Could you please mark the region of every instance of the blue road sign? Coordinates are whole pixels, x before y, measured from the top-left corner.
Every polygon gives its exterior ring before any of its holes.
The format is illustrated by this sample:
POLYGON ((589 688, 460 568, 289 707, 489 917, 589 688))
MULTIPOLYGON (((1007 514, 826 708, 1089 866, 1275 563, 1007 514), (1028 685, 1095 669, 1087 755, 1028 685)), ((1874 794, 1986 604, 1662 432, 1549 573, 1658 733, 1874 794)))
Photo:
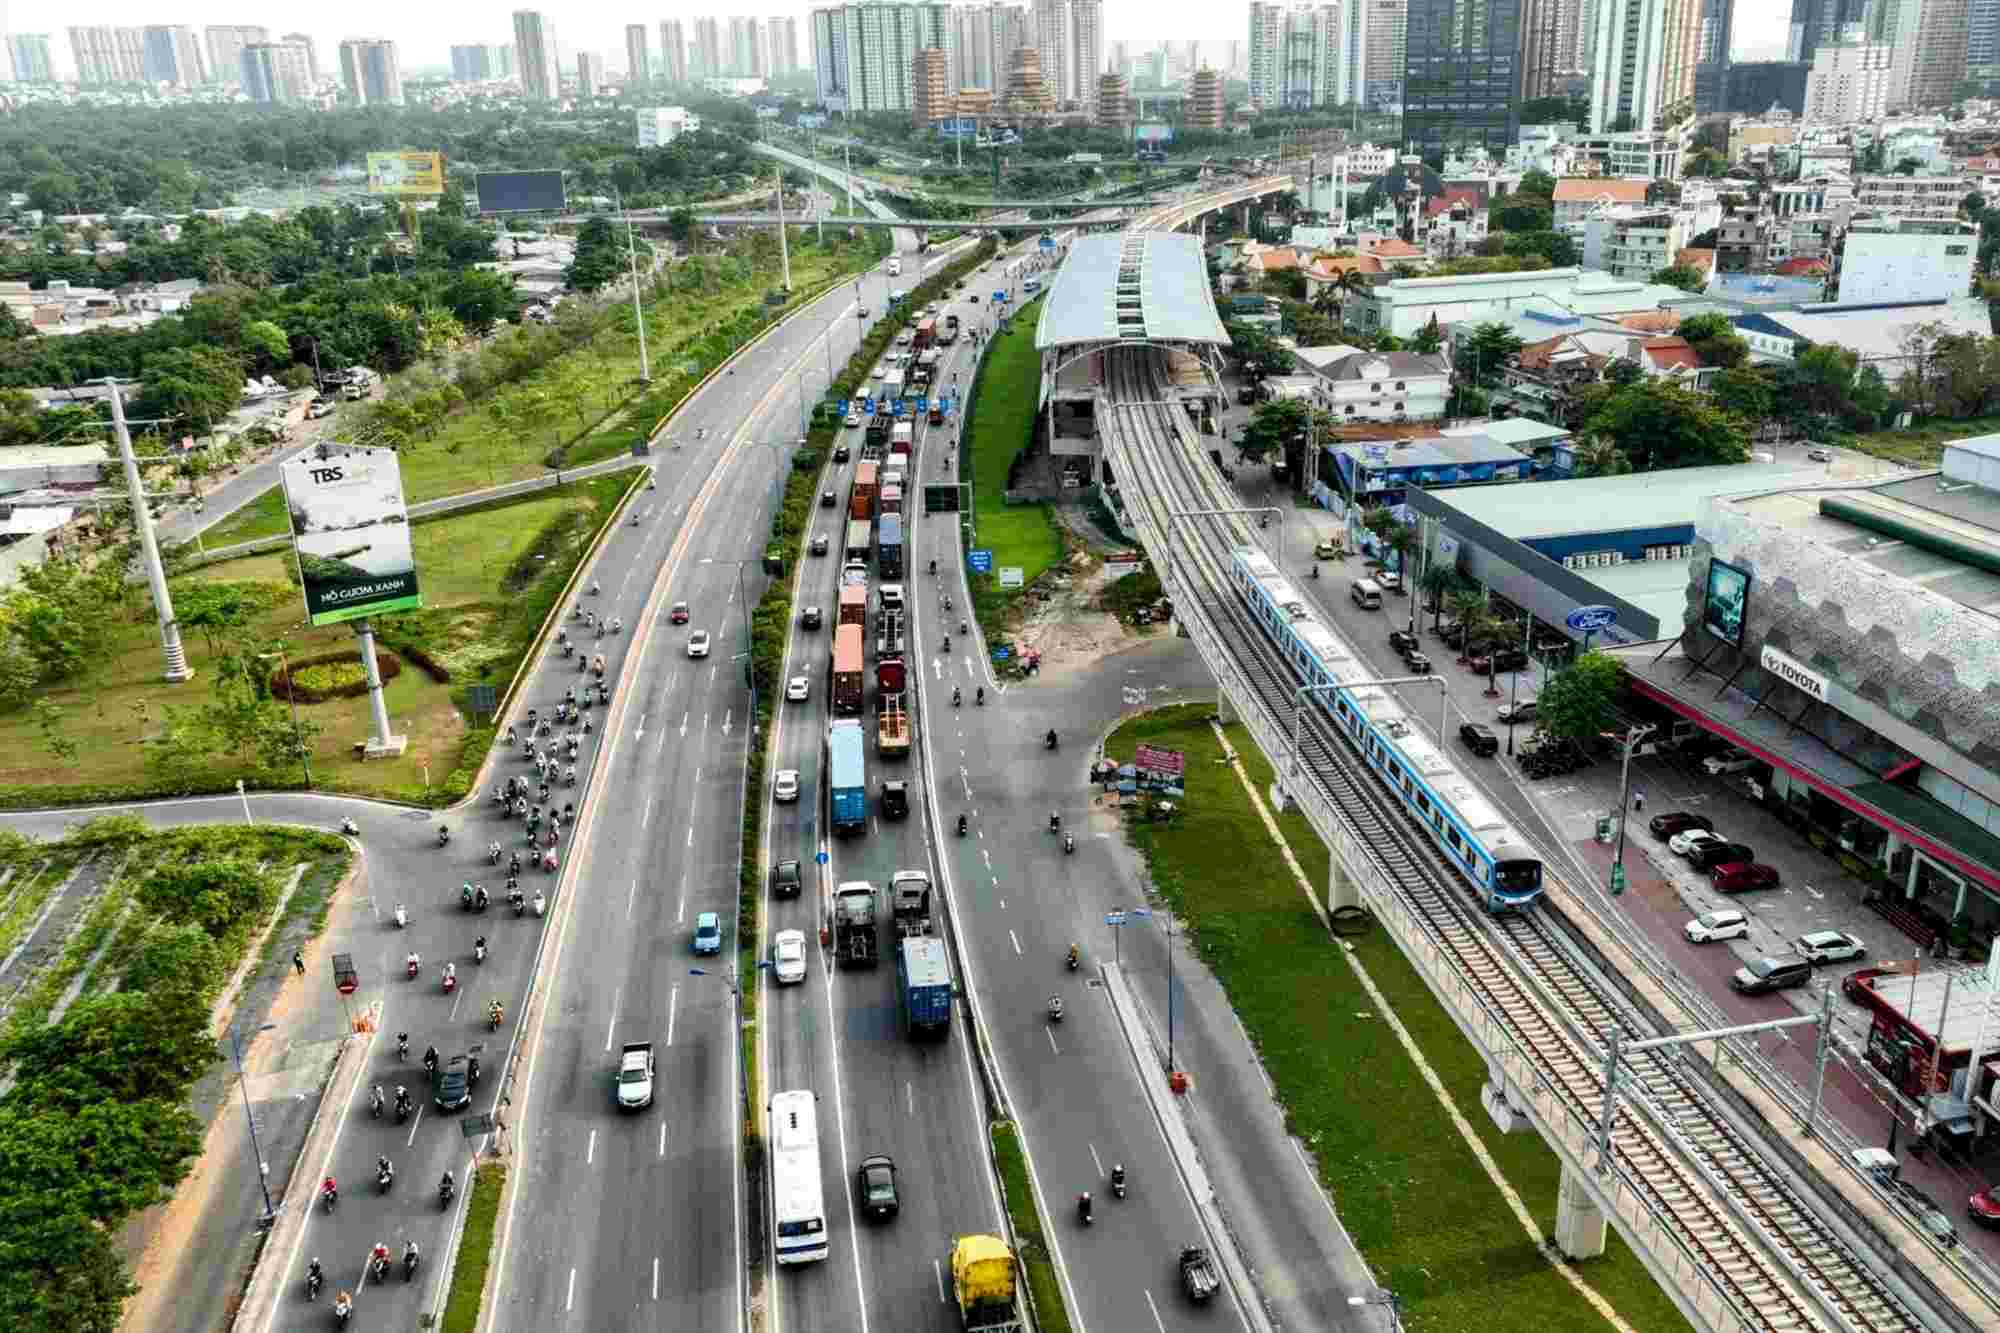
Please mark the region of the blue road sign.
POLYGON ((1004 303, 1009 299, 1007 293, 1003 291, 996 290, 992 295, 992 299, 996 302, 1004 303))
POLYGON ((956 402, 955 397, 947 396, 942 401, 943 411, 948 414, 955 412, 956 402))
POLYGON ((850 401, 844 398, 837 400, 836 410, 840 415, 845 416, 850 409, 850 401))
POLYGON ((993 660, 998 661, 1004 661, 1008 660, 1010 653, 1008 648, 1002 646, 993 648, 992 653, 993 660))
POLYGON ((1113 911, 1106 914, 1105 920, 1106 924, 1115 927, 1124 924, 1126 914, 1122 911, 1113 911))
POLYGON ((1617 622, 1616 608, 1600 605, 1577 607, 1565 617, 1565 625, 1574 632, 1589 633, 1601 630, 1617 622))
POLYGON ((990 549, 973 549, 968 554, 968 561, 973 571, 981 573, 990 573, 992 568, 992 553, 990 549))
POLYGON ((821 850, 816 853, 816 863, 823 866, 829 862, 829 854, 826 850, 821 850))
POLYGON ((1039 245, 1041 250, 1046 251, 1052 251, 1056 248, 1055 243, 1051 237, 1044 236, 1040 238, 1039 245))

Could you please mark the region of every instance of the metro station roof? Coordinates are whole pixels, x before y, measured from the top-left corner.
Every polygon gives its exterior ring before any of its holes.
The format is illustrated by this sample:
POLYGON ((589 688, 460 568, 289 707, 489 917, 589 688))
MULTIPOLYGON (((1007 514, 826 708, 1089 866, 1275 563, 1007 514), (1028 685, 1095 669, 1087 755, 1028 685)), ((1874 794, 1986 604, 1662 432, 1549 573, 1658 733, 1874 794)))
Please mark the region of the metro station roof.
POLYGON ((1145 340, 1228 345, 1229 339, 1214 304, 1203 250, 1197 237, 1177 232, 1131 230, 1075 238, 1043 304, 1036 331, 1037 351, 1074 344, 1145 340))

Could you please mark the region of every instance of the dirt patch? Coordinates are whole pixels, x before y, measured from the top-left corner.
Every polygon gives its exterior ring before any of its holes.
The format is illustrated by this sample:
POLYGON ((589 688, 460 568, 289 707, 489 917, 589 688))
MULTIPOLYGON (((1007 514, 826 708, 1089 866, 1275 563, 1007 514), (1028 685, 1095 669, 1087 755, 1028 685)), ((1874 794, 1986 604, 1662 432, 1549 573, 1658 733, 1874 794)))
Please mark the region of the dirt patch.
POLYGON ((1041 675, 1047 677, 1086 666, 1163 630, 1155 629, 1128 630, 1113 614, 1101 608, 1102 595, 1109 583, 1123 571, 1117 567, 1105 565, 1086 552, 1072 554, 1063 569, 1049 573, 1025 599, 1022 620, 1012 639, 1020 648, 1041 653, 1041 675))

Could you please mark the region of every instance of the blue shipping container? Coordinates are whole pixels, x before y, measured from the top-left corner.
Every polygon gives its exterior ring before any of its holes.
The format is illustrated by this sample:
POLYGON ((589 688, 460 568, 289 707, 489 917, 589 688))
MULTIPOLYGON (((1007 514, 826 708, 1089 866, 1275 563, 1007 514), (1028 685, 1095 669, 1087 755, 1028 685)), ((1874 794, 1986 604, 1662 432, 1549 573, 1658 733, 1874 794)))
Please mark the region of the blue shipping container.
POLYGON ((860 719, 843 719, 830 725, 828 733, 829 766, 833 829, 837 833, 852 833, 865 831, 867 820, 865 761, 865 740, 860 719))
POLYGON ((948 1030, 952 1003, 952 984, 943 940, 932 937, 915 937, 902 940, 898 958, 899 980, 902 990, 906 1028, 910 1035, 938 1035, 948 1030))

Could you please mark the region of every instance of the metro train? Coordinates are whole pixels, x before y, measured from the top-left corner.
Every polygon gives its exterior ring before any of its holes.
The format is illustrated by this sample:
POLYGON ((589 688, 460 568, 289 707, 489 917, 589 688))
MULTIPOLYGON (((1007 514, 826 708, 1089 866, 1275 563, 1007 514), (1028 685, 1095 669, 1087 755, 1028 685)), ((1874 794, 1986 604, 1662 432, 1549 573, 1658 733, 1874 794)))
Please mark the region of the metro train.
MULTIPOLYGON (((1527 911, 1542 895, 1543 867, 1539 857, 1431 737, 1420 729, 1390 687, 1357 683, 1353 687, 1314 691, 1311 696, 1352 739, 1382 783, 1416 819, 1453 867, 1471 884, 1490 913, 1527 911)), ((1379 674, 1325 625, 1316 620, 1302 595, 1261 550, 1241 545, 1233 550, 1232 577, 1242 598, 1303 684, 1324 685, 1372 680, 1379 674)))

